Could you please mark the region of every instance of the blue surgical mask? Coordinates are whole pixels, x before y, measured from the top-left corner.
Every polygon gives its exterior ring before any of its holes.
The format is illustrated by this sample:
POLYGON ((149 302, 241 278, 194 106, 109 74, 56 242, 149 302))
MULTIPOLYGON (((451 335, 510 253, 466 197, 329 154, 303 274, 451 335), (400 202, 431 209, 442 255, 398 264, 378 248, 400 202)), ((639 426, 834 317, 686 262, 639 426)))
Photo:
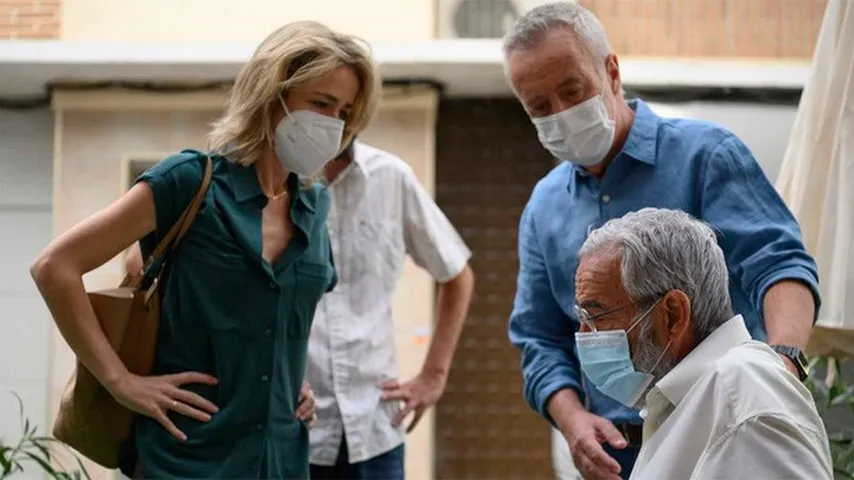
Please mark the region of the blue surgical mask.
MULTIPOLYGON (((581 368, 586 376, 600 392, 633 409, 649 386, 654 380, 654 376, 645 372, 637 371, 632 361, 627 335, 633 328, 646 318, 659 301, 653 305, 638 317, 627 330, 577 332, 575 336, 581 368)), ((654 368, 662 359, 670 345, 669 343, 656 362, 654 368)))

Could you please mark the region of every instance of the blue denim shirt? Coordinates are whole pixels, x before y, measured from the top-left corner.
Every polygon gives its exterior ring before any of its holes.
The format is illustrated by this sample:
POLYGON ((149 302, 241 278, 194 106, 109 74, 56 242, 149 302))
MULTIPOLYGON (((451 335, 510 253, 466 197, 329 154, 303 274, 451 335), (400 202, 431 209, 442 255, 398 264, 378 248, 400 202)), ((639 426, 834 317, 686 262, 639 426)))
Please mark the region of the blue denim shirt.
POLYGON ((757 163, 749 149, 734 135, 718 125, 696 120, 660 118, 642 100, 629 102, 637 114, 626 143, 600 180, 568 162, 561 163, 537 184, 521 217, 519 232, 519 270, 517 290, 509 325, 509 340, 521 351, 525 398, 532 407, 549 420, 545 404, 558 389, 573 388, 590 411, 617 423, 641 424, 639 413, 612 400, 583 382, 573 336, 580 324, 573 314, 578 253, 589 231, 614 218, 645 207, 680 209, 706 222, 716 230, 731 274, 730 291, 734 312, 742 314, 753 338, 766 340, 761 304, 766 291, 775 283, 785 279, 799 280, 810 287, 819 305, 817 265, 804 249, 798 224, 757 163))

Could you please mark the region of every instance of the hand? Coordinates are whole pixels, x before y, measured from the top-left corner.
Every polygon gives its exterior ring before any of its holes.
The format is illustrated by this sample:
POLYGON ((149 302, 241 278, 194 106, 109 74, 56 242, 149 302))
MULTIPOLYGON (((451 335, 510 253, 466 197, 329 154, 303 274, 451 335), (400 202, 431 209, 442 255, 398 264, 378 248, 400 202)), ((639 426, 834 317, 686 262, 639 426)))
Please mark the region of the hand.
POLYGON ((304 381, 301 388, 298 401, 298 407, 295 413, 295 415, 298 419, 306 422, 309 429, 313 428, 317 424, 316 405, 316 399, 313 391, 307 381, 304 381))
POLYGON ((606 453, 601 444, 606 442, 616 449, 624 449, 628 444, 622 435, 611 422, 606 419, 585 411, 579 411, 572 416, 567 423, 572 426, 571 431, 563 433, 568 443, 574 463, 582 475, 582 478, 592 480, 620 480, 619 474, 621 470, 619 463, 606 453))
POLYGON ((413 379, 402 384, 394 380, 384 382, 380 386, 383 392, 382 401, 402 401, 405 405, 392 421, 395 427, 399 426, 409 414, 413 412, 413 418, 406 430, 407 433, 411 432, 419 422, 426 410, 437 402, 444 391, 446 378, 439 374, 427 374, 423 372, 413 379))
POLYGON ((217 378, 198 372, 185 372, 178 374, 146 377, 130 374, 120 379, 110 391, 113 397, 123 406, 135 412, 152 418, 160 423, 171 435, 182 441, 186 441, 186 435, 176 427, 167 414, 169 410, 202 422, 207 422, 218 409, 214 404, 196 393, 180 388, 185 384, 194 384, 217 385, 217 378))

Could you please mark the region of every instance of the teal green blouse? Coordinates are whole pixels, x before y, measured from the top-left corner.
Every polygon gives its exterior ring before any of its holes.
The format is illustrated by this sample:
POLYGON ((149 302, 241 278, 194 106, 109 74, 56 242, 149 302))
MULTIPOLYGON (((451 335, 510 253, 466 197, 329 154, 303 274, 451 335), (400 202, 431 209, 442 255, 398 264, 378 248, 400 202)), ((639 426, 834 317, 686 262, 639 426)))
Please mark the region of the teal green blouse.
MULTIPOLYGON (((254 167, 242 167, 222 157, 214 156, 211 186, 193 226, 171 257, 161 286, 162 312, 156 356, 155 375, 194 371, 212 374, 220 383, 216 386, 185 385, 220 407, 207 424, 170 412, 170 417, 188 437, 186 443, 175 439, 151 418, 139 417, 136 427, 136 446, 145 478, 308 478, 308 428, 294 414, 305 369, 307 342, 316 305, 323 293, 332 289, 337 282, 325 220, 329 209, 329 194, 319 185, 300 189, 296 175, 288 178, 293 191, 289 212, 296 232, 284 253, 273 265, 262 258, 261 212, 268 201, 258 185, 254 167)), ((186 150, 159 163, 139 177, 153 189, 156 212, 157 230, 139 242, 146 257, 182 212, 200 186, 206 153, 186 150)))

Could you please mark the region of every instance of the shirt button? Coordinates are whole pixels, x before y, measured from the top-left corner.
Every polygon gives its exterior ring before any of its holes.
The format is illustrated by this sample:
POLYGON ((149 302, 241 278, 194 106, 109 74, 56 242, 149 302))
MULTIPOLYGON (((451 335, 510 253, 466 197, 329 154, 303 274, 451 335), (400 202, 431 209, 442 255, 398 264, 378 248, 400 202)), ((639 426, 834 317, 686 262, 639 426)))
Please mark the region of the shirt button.
POLYGON ((256 431, 260 431, 264 430, 264 426, 260 423, 256 425, 255 428, 256 431))
POLYGON ((267 328, 264 332, 265 336, 270 336, 272 334, 272 330, 271 328, 267 328))
POLYGON ((261 376, 261 381, 266 383, 269 379, 268 375, 265 374, 261 376))
POLYGON ((275 282, 270 282, 269 286, 272 290, 277 291, 278 291, 279 287, 275 282))
POLYGON ((601 199, 603 203, 607 203, 611 200, 610 196, 606 194, 607 195, 603 195, 601 199))

